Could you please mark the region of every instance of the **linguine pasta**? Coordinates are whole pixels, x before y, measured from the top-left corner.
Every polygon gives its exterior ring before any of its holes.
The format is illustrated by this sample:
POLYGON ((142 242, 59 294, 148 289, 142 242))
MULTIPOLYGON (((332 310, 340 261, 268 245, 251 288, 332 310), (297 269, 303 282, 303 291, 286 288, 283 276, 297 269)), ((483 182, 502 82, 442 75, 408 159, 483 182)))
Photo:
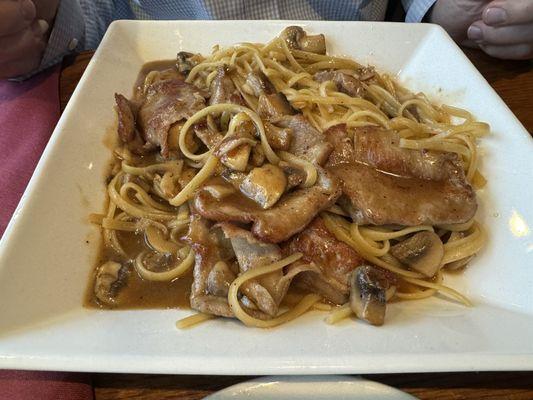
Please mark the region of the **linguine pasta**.
MULTIPOLYGON (((489 125, 476 121, 469 112, 455 107, 432 103, 423 93, 412 93, 389 75, 376 72, 373 67, 364 67, 353 60, 289 47, 283 37, 276 37, 267 44, 244 43, 226 48, 215 46, 208 56, 196 55, 196 64, 187 75, 186 82, 208 91, 220 66, 226 67, 233 83, 244 101, 244 105, 227 103, 208 105, 171 130, 171 150, 181 155, 177 158, 139 157, 124 147, 116 149, 117 163, 107 188, 109 203, 104 214, 91 216, 91 221, 102 226, 105 247, 113 250, 120 259, 131 259, 136 272, 146 281, 172 281, 192 272, 195 251, 181 239, 190 226, 190 201, 208 179, 221 174, 223 154, 198 146, 193 127, 203 121, 226 138, 231 138, 242 123, 252 123, 256 132, 256 139, 240 142, 239 146, 259 146, 267 162, 274 165, 284 162, 302 171, 304 178, 300 187, 309 188, 316 184, 318 175, 316 165, 287 151, 274 150, 267 135, 264 121, 258 114, 258 100, 246 79, 250 72, 263 73, 279 93, 320 132, 343 123, 348 130, 372 126, 400 133, 400 148, 456 154, 462 165, 467 181, 479 190, 486 182, 479 170, 480 155, 476 142, 489 133, 489 125), (144 236, 151 253, 167 254, 172 260, 161 270, 150 270, 143 261, 149 253, 144 248, 132 257, 121 243, 118 232, 130 232, 144 236), (343 92, 330 80, 319 82, 313 77, 322 71, 340 71, 360 77, 364 97, 354 97, 343 92), (127 180, 125 176, 136 176, 142 181, 127 180)), ((485 233, 481 224, 473 219, 464 223, 447 225, 391 226, 362 225, 354 222, 343 208, 337 204, 319 214, 335 238, 351 247, 367 262, 397 275, 398 283, 387 292, 388 301, 420 300, 438 293, 468 306, 472 303, 463 295, 445 284, 447 267, 462 268, 484 247, 485 233), (423 231, 436 233, 443 241, 444 253, 438 273, 430 277, 408 267, 392 255, 390 250, 393 245, 423 231)), ((314 293, 306 294, 272 319, 256 318, 242 302, 242 284, 282 270, 303 256, 296 252, 276 262, 239 273, 230 285, 227 300, 233 314, 247 326, 272 327, 285 323, 311 310, 332 310, 326 321, 333 324, 354 314, 348 303, 335 308, 323 302, 322 296, 314 293)), ((184 328, 211 319, 212 315, 201 313, 178 321, 178 328, 184 328)), ((145 93, 152 83, 166 78, 166 72, 154 70, 147 74, 140 88, 145 93)))

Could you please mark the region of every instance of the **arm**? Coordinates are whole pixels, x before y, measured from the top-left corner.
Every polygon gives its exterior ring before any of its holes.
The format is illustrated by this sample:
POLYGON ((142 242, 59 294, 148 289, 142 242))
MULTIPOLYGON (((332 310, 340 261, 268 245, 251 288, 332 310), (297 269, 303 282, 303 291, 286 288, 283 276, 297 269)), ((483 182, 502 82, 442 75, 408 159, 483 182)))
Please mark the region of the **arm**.
POLYGON ((19 77, 24 77, 39 71, 57 63, 68 53, 77 50, 96 47, 114 16, 115 0, 0 0, 0 79, 19 77))
POLYGON ((41 70, 60 62, 65 55, 76 50, 93 49, 97 47, 106 30, 108 25, 112 22, 114 14, 114 2, 111 0, 61 0, 47 46, 42 58, 38 69, 41 70))
POLYGON ((33 1, 15 0, 0 0, 0 79, 29 72, 39 65, 40 59, 46 45, 46 35, 54 15, 58 0, 43 0, 39 11, 33 1), (44 14, 43 10, 49 10, 44 14))

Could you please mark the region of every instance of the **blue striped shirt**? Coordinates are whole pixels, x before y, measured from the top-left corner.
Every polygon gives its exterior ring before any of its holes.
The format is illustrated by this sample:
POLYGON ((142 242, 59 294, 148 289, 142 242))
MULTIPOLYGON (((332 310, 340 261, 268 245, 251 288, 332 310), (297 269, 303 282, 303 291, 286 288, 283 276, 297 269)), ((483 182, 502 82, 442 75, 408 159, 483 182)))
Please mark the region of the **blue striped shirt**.
MULTIPOLYGON (((39 70, 46 68, 61 61, 66 54, 76 51, 96 48, 110 23, 117 19, 172 20, 205 19, 229 20, 236 19, 276 19, 301 20, 384 20, 388 0, 61 0, 47 47, 44 53, 39 70)), ((436 0, 402 0, 406 13, 406 22, 420 22, 436 0)))

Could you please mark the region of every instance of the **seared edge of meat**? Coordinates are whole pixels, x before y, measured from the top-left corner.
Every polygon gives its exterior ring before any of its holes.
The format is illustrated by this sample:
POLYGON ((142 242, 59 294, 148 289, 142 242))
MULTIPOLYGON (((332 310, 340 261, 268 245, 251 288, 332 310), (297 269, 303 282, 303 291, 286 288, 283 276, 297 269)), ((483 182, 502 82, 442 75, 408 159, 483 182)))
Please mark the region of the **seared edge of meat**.
POLYGON ((300 274, 296 279, 297 283, 310 291, 321 295, 335 304, 343 304, 348 301, 349 289, 349 276, 353 270, 364 262, 363 258, 353 249, 345 243, 337 239, 326 227, 322 219, 318 216, 301 232, 295 235, 282 246, 286 255, 301 251, 304 261, 312 262, 317 266, 320 272, 307 271, 300 274))
POLYGON ((373 224, 377 225, 394 224, 410 226, 425 224, 434 225, 460 223, 466 222, 474 216, 477 206, 475 193, 466 180, 457 174, 452 178, 437 181, 411 177, 400 177, 380 171, 371 166, 358 162, 352 140, 348 135, 344 124, 330 128, 325 134, 327 139, 332 145, 334 149, 325 168, 342 181, 342 196, 338 202, 352 217, 355 222, 362 224, 373 224))

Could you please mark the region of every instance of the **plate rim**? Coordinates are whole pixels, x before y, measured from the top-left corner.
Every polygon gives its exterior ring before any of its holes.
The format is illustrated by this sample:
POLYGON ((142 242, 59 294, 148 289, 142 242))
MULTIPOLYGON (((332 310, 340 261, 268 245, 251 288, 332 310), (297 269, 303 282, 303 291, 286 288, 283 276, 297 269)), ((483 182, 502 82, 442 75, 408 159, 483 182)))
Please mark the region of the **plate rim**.
MULTIPOLYGON (((67 367, 74 364, 80 366, 75 370, 97 372, 145 372, 142 361, 138 365, 124 368, 124 361, 116 360, 110 363, 105 355, 101 356, 83 357, 21 357, 13 358, 8 355, 0 354, 0 365, 10 368, 55 370, 72 370, 67 367), (95 359, 100 358, 108 364, 103 368, 94 369, 95 359)), ((460 357, 453 355, 456 360, 455 365, 452 359, 447 361, 448 368, 432 367, 427 365, 419 369, 412 364, 401 372, 430 372, 492 370, 495 360, 499 364, 497 369, 503 371, 516 370, 517 366, 522 370, 533 370, 533 354, 492 354, 485 356, 476 353, 477 362, 469 361, 470 354, 460 357)), ((271 373, 293 375, 301 374, 312 375, 319 373, 331 374, 346 373, 398 372, 398 368, 357 368, 348 365, 321 367, 317 365, 290 366, 271 368, 271 373)), ((56 144, 58 138, 62 129, 62 124, 70 112, 74 102, 69 102, 55 128, 16 210, 14 215, 18 214, 25 205, 26 198, 32 195, 33 189, 43 171, 43 164, 56 144)), ((200 372, 220 374, 220 369, 198 368, 206 360, 199 358, 186 367, 181 369, 180 373, 191 374, 200 372)), ((122 24, 135 24, 198 23, 198 21, 116 21, 111 24, 106 37, 111 30, 111 26, 122 26, 122 24)), ((0 242, 0 257, 7 246, 16 225, 16 218, 12 218, 0 242)), ((85 83, 89 78, 99 53, 100 47, 90 62, 79 83, 85 83)), ((315 23, 318 21, 270 21, 266 20, 260 22, 293 23, 315 23)), ((162 373, 172 373, 176 370, 168 367, 163 367, 156 371, 162 373)), ((243 368, 228 371, 221 374, 239 374, 243 372, 243 368)), ((349 23, 358 24, 388 24, 385 22, 362 22, 356 21, 349 23)), ((215 24, 229 24, 233 21, 204 21, 215 24)), ((78 84, 72 97, 77 96, 81 90, 82 85, 78 84)), ((158 357, 143 357, 152 363, 157 361, 158 357)), ((495 91, 494 93, 503 105, 508 108, 495 91)), ((327 21, 328 24, 342 24, 337 21, 327 21)), ((509 109, 509 116, 516 117, 509 109)), ((406 25, 402 23, 393 23, 400 25, 406 25)), ((249 374, 255 375, 257 373, 251 372, 249 374)), ((436 356, 431 354, 431 358, 436 356)))

